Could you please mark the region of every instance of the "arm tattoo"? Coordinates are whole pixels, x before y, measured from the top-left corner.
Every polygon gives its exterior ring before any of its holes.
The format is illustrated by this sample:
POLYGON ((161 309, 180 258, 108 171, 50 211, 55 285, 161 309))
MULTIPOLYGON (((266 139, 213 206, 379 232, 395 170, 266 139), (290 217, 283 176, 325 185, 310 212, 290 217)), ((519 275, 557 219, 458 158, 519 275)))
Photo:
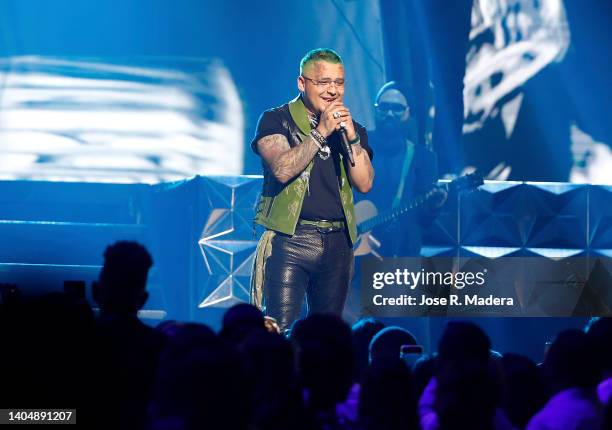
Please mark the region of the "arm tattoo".
POLYGON ((273 174, 280 182, 285 183, 303 171, 308 165, 319 149, 311 135, 304 139, 302 143, 292 148, 290 148, 286 137, 280 134, 275 135, 267 136, 259 140, 257 144, 260 152, 273 174))

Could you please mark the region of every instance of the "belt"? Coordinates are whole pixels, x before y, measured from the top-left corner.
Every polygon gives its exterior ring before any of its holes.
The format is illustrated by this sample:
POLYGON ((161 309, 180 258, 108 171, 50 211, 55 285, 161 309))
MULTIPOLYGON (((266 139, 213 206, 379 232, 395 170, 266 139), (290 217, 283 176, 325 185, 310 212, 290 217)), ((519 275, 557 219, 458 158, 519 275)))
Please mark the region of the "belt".
POLYGON ((299 225, 303 225, 312 226, 316 227, 319 231, 324 232, 340 231, 345 229, 345 221, 316 220, 311 220, 299 219, 298 222, 299 225))

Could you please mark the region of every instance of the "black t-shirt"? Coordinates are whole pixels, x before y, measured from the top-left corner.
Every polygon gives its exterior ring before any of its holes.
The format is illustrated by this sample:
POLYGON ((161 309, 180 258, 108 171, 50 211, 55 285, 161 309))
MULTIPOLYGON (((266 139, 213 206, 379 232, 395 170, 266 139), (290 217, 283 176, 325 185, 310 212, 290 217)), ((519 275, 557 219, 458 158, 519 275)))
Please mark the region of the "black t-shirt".
MULTIPOLYGON (((311 220, 344 220, 344 215, 339 193, 339 183, 341 176, 337 162, 341 149, 340 136, 334 132, 327 140, 332 152, 331 156, 326 160, 321 159, 317 153, 314 158, 314 164, 310 174, 309 186, 303 202, 300 218, 311 220)), ((252 149, 257 153, 257 141, 266 136, 280 133, 286 137, 291 147, 299 144, 298 129, 290 114, 288 104, 266 111, 261 115, 257 127, 256 135, 251 144, 252 149)), ((354 121, 355 128, 360 137, 362 147, 366 150, 372 159, 373 153, 368 144, 368 137, 365 128, 354 121)), ((265 170, 268 167, 263 163, 265 170)))

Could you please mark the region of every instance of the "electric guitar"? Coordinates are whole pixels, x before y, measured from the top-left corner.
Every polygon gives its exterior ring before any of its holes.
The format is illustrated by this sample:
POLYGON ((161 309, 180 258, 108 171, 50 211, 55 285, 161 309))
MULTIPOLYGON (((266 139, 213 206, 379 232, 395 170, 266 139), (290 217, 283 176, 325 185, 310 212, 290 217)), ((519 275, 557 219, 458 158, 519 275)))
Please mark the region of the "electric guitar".
POLYGON ((360 256, 372 253, 376 256, 380 257, 377 253, 375 248, 379 248, 382 244, 371 233, 372 229, 382 224, 388 223, 428 203, 434 197, 436 189, 445 189, 449 194, 453 193, 468 192, 476 189, 484 183, 482 175, 478 172, 475 172, 456 179, 449 183, 436 186, 426 193, 418 196, 403 203, 398 207, 386 210, 380 213, 374 204, 368 200, 364 200, 357 203, 355 207, 358 235, 354 252, 354 256, 360 256))

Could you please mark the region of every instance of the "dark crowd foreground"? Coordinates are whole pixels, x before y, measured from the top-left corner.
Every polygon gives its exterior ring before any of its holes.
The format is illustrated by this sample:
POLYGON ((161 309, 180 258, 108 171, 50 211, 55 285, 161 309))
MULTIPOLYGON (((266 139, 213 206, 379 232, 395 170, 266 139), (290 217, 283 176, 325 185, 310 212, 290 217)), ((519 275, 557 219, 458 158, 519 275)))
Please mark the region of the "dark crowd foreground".
POLYGON ((449 323, 434 355, 417 356, 418 340, 406 330, 371 319, 361 320, 351 328, 338 317, 318 313, 295 323, 287 337, 277 333, 277 327, 253 306, 242 304, 227 310, 219 334, 202 324, 167 321, 152 329, 137 318, 137 312, 147 301, 146 278, 153 261, 145 248, 133 242, 119 242, 105 250, 105 263, 93 295, 101 310, 97 317, 85 300, 71 293, 58 293, 28 299, 6 294, 0 308, 0 329, 4 347, 0 356, 2 375, 0 408, 77 408, 77 424, 89 428, 166 430, 209 429, 281 430, 336 429, 382 430, 390 429, 612 429, 612 319, 594 319, 584 331, 570 330, 557 334, 541 364, 519 355, 495 353, 485 333, 477 325, 459 321, 449 323))

